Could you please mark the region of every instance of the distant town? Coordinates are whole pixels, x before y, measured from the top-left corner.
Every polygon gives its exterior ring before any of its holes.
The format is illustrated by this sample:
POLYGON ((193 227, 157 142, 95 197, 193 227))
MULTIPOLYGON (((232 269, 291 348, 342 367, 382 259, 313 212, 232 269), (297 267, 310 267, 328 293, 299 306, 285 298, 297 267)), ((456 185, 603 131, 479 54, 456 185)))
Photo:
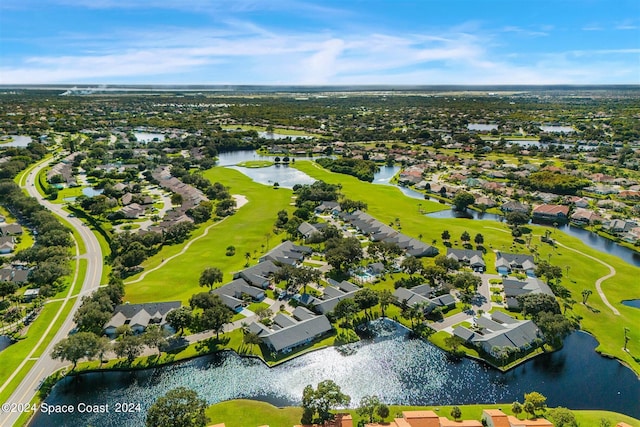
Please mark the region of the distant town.
POLYGON ((119 387, 133 400, 122 411, 134 425, 171 425, 167 414, 175 402, 187 402, 194 425, 351 426, 639 426, 640 322, 640 115, 637 86, 573 88, 365 88, 350 90, 246 87, 232 92, 209 88, 145 88, 9 87, 0 92, 0 396, 17 410, 0 412, 0 425, 42 425, 121 422, 101 405, 120 399, 119 387), (386 342, 388 369, 368 374, 395 379, 397 389, 415 390, 400 397, 373 380, 363 382, 343 373, 332 357, 358 358, 360 366, 378 366, 365 349, 386 342), (486 371, 506 380, 504 395, 471 395, 460 400, 430 396, 429 387, 443 395, 463 369, 468 381, 486 381, 486 371), (244 376, 255 364, 289 373, 259 393, 244 376), (150 370, 165 383, 149 381, 141 391, 114 376, 123 371, 142 376, 150 370), (101 396, 68 388, 81 378, 92 378, 101 396), (612 368, 623 372, 617 382, 605 376, 577 379, 573 368, 596 375, 612 368), (203 383, 188 380, 187 368, 206 360, 217 360, 201 367, 203 383), (419 367, 437 363, 442 367, 429 386, 419 367), (233 386, 212 389, 222 372, 235 372, 233 386), (86 401, 93 418, 65 409, 86 401), (579 365, 557 362, 579 354, 589 354, 579 365), (555 375, 558 383, 547 388, 536 376, 555 375), (585 396, 566 392, 571 386, 585 389, 585 396), (310 358, 322 354, 327 362, 313 364, 310 358), (51 412, 37 411, 44 402, 51 412))

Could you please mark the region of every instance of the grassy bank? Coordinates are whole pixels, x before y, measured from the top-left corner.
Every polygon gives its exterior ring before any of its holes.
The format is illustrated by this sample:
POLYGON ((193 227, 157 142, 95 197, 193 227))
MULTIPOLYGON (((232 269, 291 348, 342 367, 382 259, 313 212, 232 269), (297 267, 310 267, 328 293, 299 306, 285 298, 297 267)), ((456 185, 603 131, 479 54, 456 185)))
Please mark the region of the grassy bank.
MULTIPOLYGON (((264 425, 288 427, 299 424, 302 413, 302 407, 288 407, 278 408, 268 403, 250 400, 239 399, 217 403, 208 407, 206 413, 212 423, 220 423, 224 422, 227 427, 248 427, 264 425)), ((575 410, 573 412, 580 426, 597 426, 603 418, 609 420, 612 426, 621 421, 625 422, 635 427, 640 427, 640 421, 625 415, 607 411, 575 410)), ((462 419, 481 420, 483 409, 500 409, 508 415, 512 415, 510 402, 505 404, 466 405, 459 406, 462 412, 462 419)), ((451 419, 450 413, 453 406, 406 406, 390 405, 390 415, 387 420, 402 413, 402 411, 417 410, 433 410, 439 415, 451 419)), ((344 411, 352 414, 355 426, 361 419, 354 409, 344 411)), ((357 401, 351 403, 357 406, 357 401)))
MULTIPOLYGON (((250 264, 255 264, 257 256, 281 242, 271 234, 278 211, 289 206, 292 194, 291 190, 281 188, 276 190, 270 187, 255 183, 241 172, 227 168, 216 167, 204 172, 204 176, 213 182, 220 182, 230 188, 231 194, 241 194, 247 197, 248 204, 240 209, 233 215, 214 225, 204 237, 194 242, 185 253, 169 261, 161 268, 148 274, 141 282, 127 284, 125 300, 135 303, 153 301, 179 300, 186 302, 193 294, 202 290, 198 285, 198 279, 202 271, 209 266, 218 266, 224 273, 224 283, 231 280, 233 272, 243 269, 246 262, 245 253, 251 253, 250 264), (235 255, 229 257, 225 255, 226 249, 230 244, 236 248, 235 255), (188 268, 184 268, 186 262, 190 263, 188 268)), ((146 271, 157 266, 165 259, 180 252, 184 245, 167 246, 142 264, 146 271)), ((193 234, 194 237, 201 235, 206 227, 213 223, 208 223, 193 234)), ((135 280, 141 275, 136 275, 126 281, 130 282, 135 280)))
POLYGON ((261 160, 254 160, 252 161, 247 161, 238 163, 236 166, 250 168, 262 168, 271 166, 275 164, 275 163, 271 161, 261 160))
POLYGON ((487 220, 449 219, 430 218, 420 213, 418 207, 427 212, 443 209, 441 204, 406 197, 397 188, 366 183, 349 176, 326 171, 313 162, 301 161, 292 166, 313 177, 331 183, 342 185, 342 192, 346 197, 367 202, 369 213, 386 224, 400 220, 402 232, 413 237, 421 237, 422 241, 435 245, 443 253, 447 253, 440 234, 447 229, 450 233, 453 247, 462 248, 460 237, 465 230, 473 235, 480 233, 484 236, 485 260, 489 273, 495 273, 495 250, 514 253, 530 253, 533 248, 539 259, 546 260, 562 268, 564 277, 561 284, 571 291, 573 300, 578 301, 566 312, 575 318, 581 318, 582 328, 594 335, 599 342, 597 351, 618 358, 640 375, 640 329, 636 327, 640 322, 640 310, 622 305, 621 300, 640 298, 640 288, 637 284, 638 269, 614 256, 606 254, 591 248, 578 239, 552 228, 535 225, 530 226, 534 235, 529 249, 524 241, 514 242, 507 226, 500 222, 487 220), (610 273, 608 268, 592 259, 568 249, 541 242, 540 237, 547 230, 552 230, 552 239, 562 244, 596 258, 615 268, 616 275, 602 283, 603 291, 610 302, 621 314, 616 316, 601 300, 595 288, 595 280, 610 273), (624 337, 624 327, 630 328, 628 352, 623 351, 624 337), (586 288, 593 292, 586 305, 581 303, 581 293, 586 288))

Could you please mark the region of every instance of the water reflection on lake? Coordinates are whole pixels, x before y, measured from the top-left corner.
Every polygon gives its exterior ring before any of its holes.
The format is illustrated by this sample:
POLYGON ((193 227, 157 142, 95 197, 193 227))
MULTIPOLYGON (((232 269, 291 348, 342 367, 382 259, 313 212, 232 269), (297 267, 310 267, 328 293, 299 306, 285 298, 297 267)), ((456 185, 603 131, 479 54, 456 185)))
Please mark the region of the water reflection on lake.
POLYGON ((120 414, 74 414, 62 416, 36 416, 31 426, 72 426, 83 425, 118 426, 143 426, 144 413, 157 397, 176 387, 185 386, 196 390, 209 404, 235 398, 249 398, 267 401, 279 406, 299 404, 304 386, 332 378, 357 403, 364 395, 376 394, 386 403, 414 405, 432 405, 511 402, 522 399, 523 393, 536 390, 547 396, 549 406, 560 405, 577 409, 587 408, 612 410, 638 417, 640 413, 637 398, 640 393, 640 382, 632 371, 614 360, 603 358, 593 351, 597 341, 585 333, 575 333, 568 337, 562 351, 541 356, 505 374, 468 359, 453 362, 439 349, 421 340, 409 339, 405 330, 394 323, 377 321, 375 329, 378 336, 373 340, 357 343, 345 348, 329 348, 305 355, 271 369, 255 359, 242 358, 231 352, 224 352, 165 367, 135 372, 113 372, 84 374, 78 379, 67 378, 54 387, 46 402, 52 404, 140 402, 144 412, 125 417, 120 414), (568 393, 567 390, 580 390, 580 393, 568 393))
POLYGON ((29 136, 14 135, 7 136, 12 140, 9 142, 4 142, 4 140, 0 140, 0 148, 11 147, 26 147, 32 142, 32 138, 29 136))

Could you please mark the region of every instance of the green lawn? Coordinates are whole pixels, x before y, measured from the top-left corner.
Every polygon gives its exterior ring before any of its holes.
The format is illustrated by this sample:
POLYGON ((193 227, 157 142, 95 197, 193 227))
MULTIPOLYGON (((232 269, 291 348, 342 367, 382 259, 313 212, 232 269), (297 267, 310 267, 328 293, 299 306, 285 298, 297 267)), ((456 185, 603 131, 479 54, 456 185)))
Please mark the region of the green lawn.
MULTIPOLYGON (((580 301, 582 289, 589 289, 593 292, 588 301, 589 307, 577 303, 566 313, 582 317, 582 328, 595 336, 600 341, 597 351, 620 358, 636 372, 640 373, 640 318, 640 310, 622 305, 621 300, 640 298, 640 289, 637 285, 638 268, 626 263, 614 256, 602 253, 587 246, 578 239, 553 229, 552 238, 563 244, 597 258, 613 266, 618 271, 615 277, 603 282, 602 287, 608 299, 620 312, 619 317, 603 304, 596 291, 595 280, 609 273, 608 268, 570 250, 542 243, 539 238, 549 228, 535 225, 530 227, 535 235, 530 245, 537 250, 539 257, 561 267, 566 277, 566 266, 569 266, 569 275, 562 280, 562 285, 571 290, 573 300, 580 301), (624 327, 630 327, 628 353, 623 351, 624 337, 624 327)), ((453 247, 462 248, 459 237, 466 230, 473 236, 480 232, 484 237, 488 273, 495 273, 495 259, 494 250, 517 253, 531 253, 524 243, 514 243, 508 228, 500 222, 487 220, 445 219, 430 218, 419 213, 417 204, 421 203, 422 211, 434 211, 444 208, 440 204, 406 197, 397 189, 363 182, 349 176, 330 172, 309 161, 299 161, 292 166, 317 179, 342 185, 342 192, 346 197, 367 202, 369 213, 384 223, 392 222, 399 217, 402 232, 413 237, 422 236, 422 241, 433 244, 444 254, 446 249, 441 240, 442 231, 449 230, 453 247)))
MULTIPOLYGON (((321 135, 310 134, 304 131, 281 128, 274 128, 274 133, 283 135, 300 136, 306 136, 321 137, 321 135)), ((222 128, 229 130, 235 130, 239 128, 243 130, 255 130, 259 132, 267 131, 265 126, 243 125, 223 125, 222 128)))
MULTIPOLYGON (((193 293, 202 291, 198 285, 199 274, 207 267, 214 266, 221 268, 224 273, 224 284, 232 279, 232 273, 243 269, 246 262, 244 255, 247 251, 252 254, 265 252, 267 248, 267 234, 269 234, 268 247, 272 248, 278 244, 285 235, 273 236, 272 231, 278 210, 289 207, 292 191, 284 188, 275 190, 269 186, 259 185, 238 171, 227 168, 216 167, 204 172, 204 176, 214 182, 219 182, 229 187, 231 194, 241 194, 247 197, 248 203, 234 214, 211 228, 208 235, 193 243, 184 254, 167 262, 165 266, 148 274, 142 281, 126 285, 125 300, 135 303, 158 301, 180 300, 186 303, 193 293), (229 257, 225 255, 226 249, 230 244, 236 247, 236 255, 229 257), (184 267, 188 261, 189 268, 184 267)), ((160 252, 142 263, 146 270, 159 265, 162 260, 180 252, 184 245, 175 245, 163 248, 160 252)), ((194 232, 194 237, 202 233, 203 228, 198 232, 194 232)), ((140 275, 136 275, 126 281, 134 280, 140 275)))
MULTIPOLYGON (((268 403, 250 400, 239 399, 222 402, 209 406, 206 412, 211 424, 224 423, 228 427, 256 427, 261 425, 280 426, 291 426, 299 424, 302 413, 302 407, 290 407, 278 408, 268 403)), ((625 422, 635 427, 640 427, 640 422, 626 415, 605 411, 574 410, 573 412, 580 426, 597 426, 602 418, 606 418, 614 425, 621 421, 625 422)), ((511 404, 483 404, 479 405, 460 405, 463 419, 481 420, 483 409, 500 409, 508 415, 513 415, 510 409, 511 404)), ((452 418, 450 414, 452 406, 407 406, 389 405, 390 413, 387 421, 404 411, 421 410, 433 410, 440 416, 452 418)), ((336 412, 349 412, 353 416, 354 427, 361 419, 353 408, 348 410, 336 412)), ((357 406, 357 402, 352 402, 352 406, 357 406)))
MULTIPOLYGON (((62 303, 62 301, 45 304, 45 306, 40 314, 30 326, 26 336, 13 345, 8 349, 0 353, 0 383, 4 385, 13 372, 22 362, 35 346, 51 323, 62 303)), ((6 402, 16 386, 9 385, 0 394, 0 401, 6 402)), ((67 314, 72 306, 71 302, 67 304, 63 313, 55 324, 62 324, 67 314)), ((24 368, 11 384, 17 385, 22 379, 27 372, 24 368)), ((58 330, 55 326, 49 331, 49 336, 53 336, 58 330)))

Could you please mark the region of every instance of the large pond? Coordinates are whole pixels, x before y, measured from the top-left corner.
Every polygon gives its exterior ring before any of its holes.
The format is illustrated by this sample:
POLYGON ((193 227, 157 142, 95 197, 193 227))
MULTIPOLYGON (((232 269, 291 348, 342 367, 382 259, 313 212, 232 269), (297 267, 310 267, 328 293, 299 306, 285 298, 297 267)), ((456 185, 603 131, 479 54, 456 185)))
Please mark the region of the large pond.
POLYGON ((165 134, 145 132, 135 131, 133 133, 135 137, 137 142, 148 143, 148 142, 157 141, 164 141, 165 139, 165 134))
POLYGON ((302 135, 288 135, 270 132, 269 132, 262 131, 258 132, 259 137, 272 140, 280 140, 290 138, 291 140, 302 139, 312 139, 313 137, 314 136, 302 135))
POLYGON ((5 139, 0 139, 0 148, 9 147, 26 147, 32 142, 32 138, 28 136, 12 135, 7 136, 11 141, 9 142, 5 139))
POLYGON ((523 399, 523 393, 535 390, 547 396, 549 406, 560 405, 577 409, 607 409, 640 418, 640 382, 633 372, 616 361, 599 356, 593 350, 597 343, 593 337, 584 333, 575 333, 568 337, 561 352, 540 356, 504 374, 475 361, 467 359, 452 361, 439 349, 427 342, 408 338, 406 330, 391 321, 377 321, 375 325, 378 338, 341 348, 329 348, 305 355, 274 368, 268 368, 258 360, 240 357, 231 352, 224 352, 165 367, 135 372, 114 372, 85 374, 79 378, 67 378, 56 385, 46 400, 47 404, 100 404, 122 402, 140 402, 143 412, 126 415, 116 413, 91 415, 77 414, 54 416, 37 415, 30 426, 69 426, 88 425, 111 426, 143 426, 144 413, 157 397, 176 387, 183 386, 194 389, 210 404, 234 398, 248 398, 266 401, 279 406, 299 404, 304 386, 332 378, 356 403, 365 395, 376 394, 386 403, 413 405, 432 405, 511 402, 523 399))
MULTIPOLYGON (((374 175, 374 179, 371 183, 382 185, 395 185, 390 183, 390 180, 401 170, 401 166, 385 166, 380 167, 378 171, 374 175)), ((396 186, 400 191, 407 196, 412 198, 424 200, 426 195, 410 188, 401 186, 396 186)))
POLYGON ((489 132, 493 130, 497 130, 498 129, 498 125, 494 124, 485 124, 471 123, 467 125, 467 129, 473 131, 480 131, 489 132))
POLYGON ((630 307, 639 308, 640 310, 640 299, 636 299, 632 300, 624 300, 623 299, 622 304, 630 307))
POLYGON ((544 132, 559 133, 570 133, 575 132, 574 128, 570 126, 550 125, 544 125, 539 128, 544 132))
MULTIPOLYGON (((578 238, 588 246, 599 251, 616 256, 630 264, 640 267, 640 254, 630 249, 617 244, 610 240, 582 228, 567 224, 564 225, 559 225, 557 229, 567 234, 578 238)), ((479 219, 500 221, 505 220, 503 216, 470 210, 462 213, 451 209, 425 214, 429 217, 442 219, 447 218, 458 218, 479 219)))
MULTIPOLYGON (((252 150, 241 150, 243 151, 224 152, 219 154, 217 161, 218 166, 226 166, 239 171, 248 176, 256 182, 267 185, 272 185, 277 182, 281 187, 290 188, 297 184, 312 184, 315 180, 303 172, 284 164, 274 165, 262 168, 250 168, 235 166, 239 163, 249 161, 260 160, 273 161, 275 156, 264 156, 257 154, 252 150)), ((307 157, 292 157, 292 159, 311 159, 307 157)))

